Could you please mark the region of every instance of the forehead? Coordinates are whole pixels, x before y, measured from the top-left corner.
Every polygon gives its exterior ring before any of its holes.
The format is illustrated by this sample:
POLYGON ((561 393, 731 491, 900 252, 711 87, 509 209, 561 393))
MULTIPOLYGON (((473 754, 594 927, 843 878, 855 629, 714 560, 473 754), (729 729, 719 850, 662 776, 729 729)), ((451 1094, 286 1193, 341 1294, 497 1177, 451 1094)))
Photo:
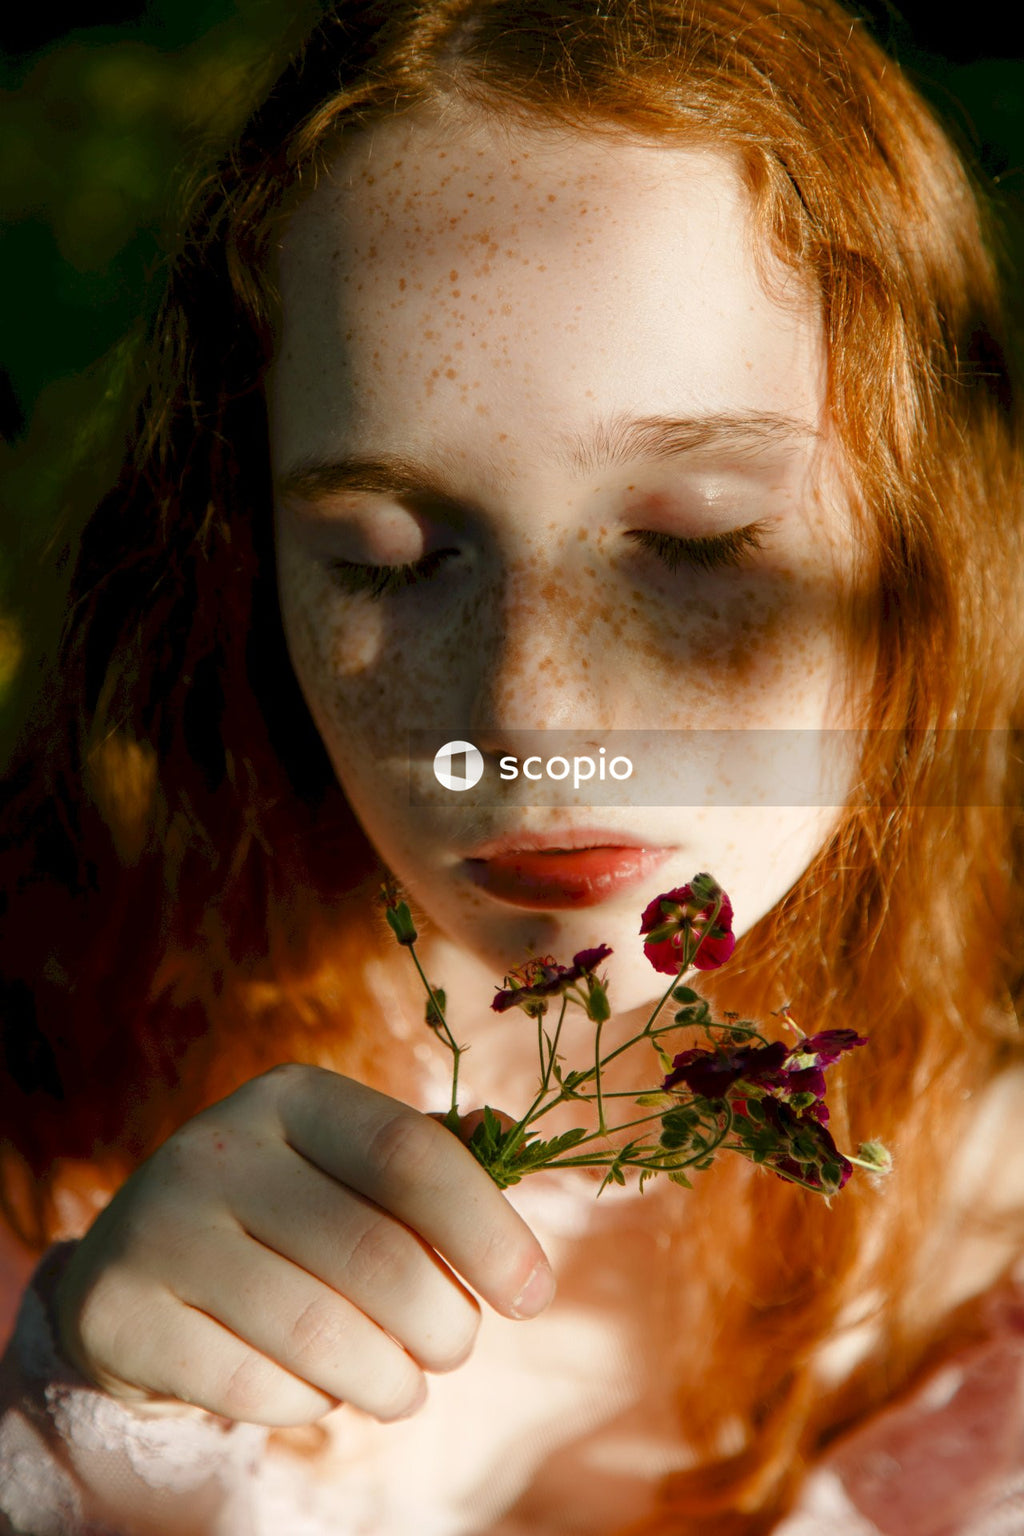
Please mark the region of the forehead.
POLYGON ((289 221, 278 257, 283 319, 270 393, 280 438, 314 440, 321 451, 368 437, 391 446, 399 424, 405 445, 421 436, 436 446, 439 429, 457 454, 467 431, 491 433, 495 451, 512 437, 576 430, 627 409, 637 415, 760 411, 818 421, 823 403, 824 358, 817 304, 794 274, 777 265, 768 291, 761 276, 773 263, 757 257, 749 205, 735 156, 724 148, 507 124, 483 115, 447 123, 426 112, 352 134, 289 221))

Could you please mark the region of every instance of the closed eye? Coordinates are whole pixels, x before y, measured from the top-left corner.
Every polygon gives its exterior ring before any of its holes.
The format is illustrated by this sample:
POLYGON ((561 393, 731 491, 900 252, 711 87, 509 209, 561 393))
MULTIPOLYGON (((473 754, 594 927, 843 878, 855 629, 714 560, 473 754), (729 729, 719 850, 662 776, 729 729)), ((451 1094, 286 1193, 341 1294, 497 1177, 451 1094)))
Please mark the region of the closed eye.
POLYGON ((761 549, 770 525, 768 519, 722 533, 694 538, 685 538, 650 530, 629 530, 626 536, 656 556, 672 571, 685 567, 690 569, 708 571, 741 566, 751 552, 761 549))
POLYGON ((378 599, 389 593, 430 578, 444 560, 457 552, 451 549, 440 549, 427 554, 416 561, 395 565, 366 564, 334 558, 326 562, 332 577, 340 589, 353 594, 364 593, 372 599, 378 599))

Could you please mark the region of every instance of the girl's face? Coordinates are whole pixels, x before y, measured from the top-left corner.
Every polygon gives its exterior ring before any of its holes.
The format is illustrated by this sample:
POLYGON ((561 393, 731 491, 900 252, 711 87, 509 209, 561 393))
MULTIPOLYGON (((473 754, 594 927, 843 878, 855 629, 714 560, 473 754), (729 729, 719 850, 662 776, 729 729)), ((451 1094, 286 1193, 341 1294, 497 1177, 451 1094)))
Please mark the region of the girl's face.
MULTIPOLYGON (((768 805, 762 731, 839 726, 847 660, 839 613, 853 549, 849 518, 835 487, 824 409, 826 369, 818 306, 793 275, 756 254, 747 198, 732 156, 710 149, 419 114, 354 135, 291 219, 279 255, 283 324, 269 388, 282 609, 294 669, 342 784, 369 837, 447 942, 499 974, 532 950, 561 957, 599 940, 613 944, 612 978, 619 1007, 638 1005, 660 990, 637 941, 639 912, 651 896, 708 869, 730 893, 741 933, 785 894, 831 831, 835 810, 768 805), (470 740, 491 760, 512 749, 516 730, 579 730, 613 757, 616 730, 726 731, 748 804, 703 805, 706 764, 686 768, 693 737, 679 737, 674 768, 695 804, 587 806, 585 795, 548 783, 539 795, 520 778, 509 798, 469 808, 456 793, 441 805, 411 804, 409 731, 437 727, 443 738, 470 740), (584 843, 635 851, 548 859, 552 880, 508 886, 498 853, 584 843), (574 884, 570 873, 588 860, 613 874, 574 884)), ((849 777, 822 751, 814 788, 849 777)), ((431 759, 413 761, 415 783, 430 778, 431 759)))

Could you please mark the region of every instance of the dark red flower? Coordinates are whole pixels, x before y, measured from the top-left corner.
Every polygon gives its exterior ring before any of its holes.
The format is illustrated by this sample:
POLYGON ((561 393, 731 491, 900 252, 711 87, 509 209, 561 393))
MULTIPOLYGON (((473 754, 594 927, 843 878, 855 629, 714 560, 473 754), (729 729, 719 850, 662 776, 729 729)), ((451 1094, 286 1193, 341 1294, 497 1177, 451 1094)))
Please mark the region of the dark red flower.
POLYGON ((835 1063, 843 1052, 867 1043, 867 1039, 856 1034, 854 1030, 847 1028, 823 1030, 815 1035, 804 1037, 791 1050, 790 1055, 799 1055, 816 1056, 818 1067, 825 1067, 835 1063))
POLYGON ((530 1016, 537 1017, 546 1012, 549 998, 565 993, 581 981, 592 979, 594 970, 613 952, 609 946, 604 944, 575 953, 571 967, 564 966, 555 961, 551 956, 529 959, 505 977, 506 988, 498 991, 490 1006, 494 1011, 503 1012, 514 1006, 522 1007, 530 1016))
POLYGON ((692 1094, 711 1099, 724 1099, 729 1088, 741 1080, 749 1086, 765 1085, 774 1080, 788 1052, 784 1042, 773 1042, 767 1045, 744 1045, 731 1050, 715 1051, 694 1047, 676 1056, 671 1070, 661 1085, 663 1091, 668 1091, 683 1083, 692 1094))
POLYGON ((733 911, 729 898, 709 875, 701 874, 685 885, 661 895, 649 903, 642 916, 640 933, 648 936, 644 944, 645 954, 655 969, 666 974, 675 974, 689 964, 703 971, 718 968, 729 959, 736 944, 732 929, 733 911), (718 902, 719 908, 712 925, 711 920, 718 902))

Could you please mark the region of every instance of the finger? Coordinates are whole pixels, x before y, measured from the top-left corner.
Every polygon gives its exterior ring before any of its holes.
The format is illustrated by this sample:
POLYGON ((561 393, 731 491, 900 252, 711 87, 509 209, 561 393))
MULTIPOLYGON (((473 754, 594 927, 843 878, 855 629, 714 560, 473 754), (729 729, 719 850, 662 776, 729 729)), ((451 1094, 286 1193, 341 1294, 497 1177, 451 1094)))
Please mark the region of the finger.
POLYGON ((332 1288, 398 1341, 423 1369, 449 1371, 468 1357, 479 1325, 479 1305, 436 1254, 406 1226, 357 1193, 346 1188, 281 1141, 262 1150, 258 1180, 247 1177, 225 1191, 233 1215, 252 1237, 332 1288))
POLYGON ((555 1287, 546 1256, 531 1231, 460 1142, 432 1119, 371 1089, 321 1069, 278 1069, 277 1108, 284 1136, 292 1147, 328 1174, 391 1213, 424 1238, 498 1311, 513 1318, 537 1315, 550 1301, 555 1287))
POLYGON ((119 1289, 114 1307, 105 1295, 106 1319, 101 1328, 93 1328, 89 1378, 107 1394, 131 1402, 170 1398, 233 1420, 279 1427, 311 1423, 338 1405, 336 1399, 295 1376, 204 1312, 189 1306, 169 1292, 112 1282, 103 1290, 119 1289))
MULTIPOLYGON (((204 1314, 258 1355, 333 1403, 342 1400, 386 1421, 403 1416, 422 1403, 427 1389, 422 1373, 410 1356, 355 1305, 297 1265, 262 1245, 240 1228, 226 1227, 211 1235, 180 1262, 174 1284, 175 1296, 193 1312, 204 1314)), ((257 1386, 267 1372, 260 1361, 246 1367, 232 1351, 231 1367, 242 1366, 238 1380, 220 1365, 216 1380, 236 1398, 240 1392, 256 1394, 248 1373, 252 1372, 257 1386)))

